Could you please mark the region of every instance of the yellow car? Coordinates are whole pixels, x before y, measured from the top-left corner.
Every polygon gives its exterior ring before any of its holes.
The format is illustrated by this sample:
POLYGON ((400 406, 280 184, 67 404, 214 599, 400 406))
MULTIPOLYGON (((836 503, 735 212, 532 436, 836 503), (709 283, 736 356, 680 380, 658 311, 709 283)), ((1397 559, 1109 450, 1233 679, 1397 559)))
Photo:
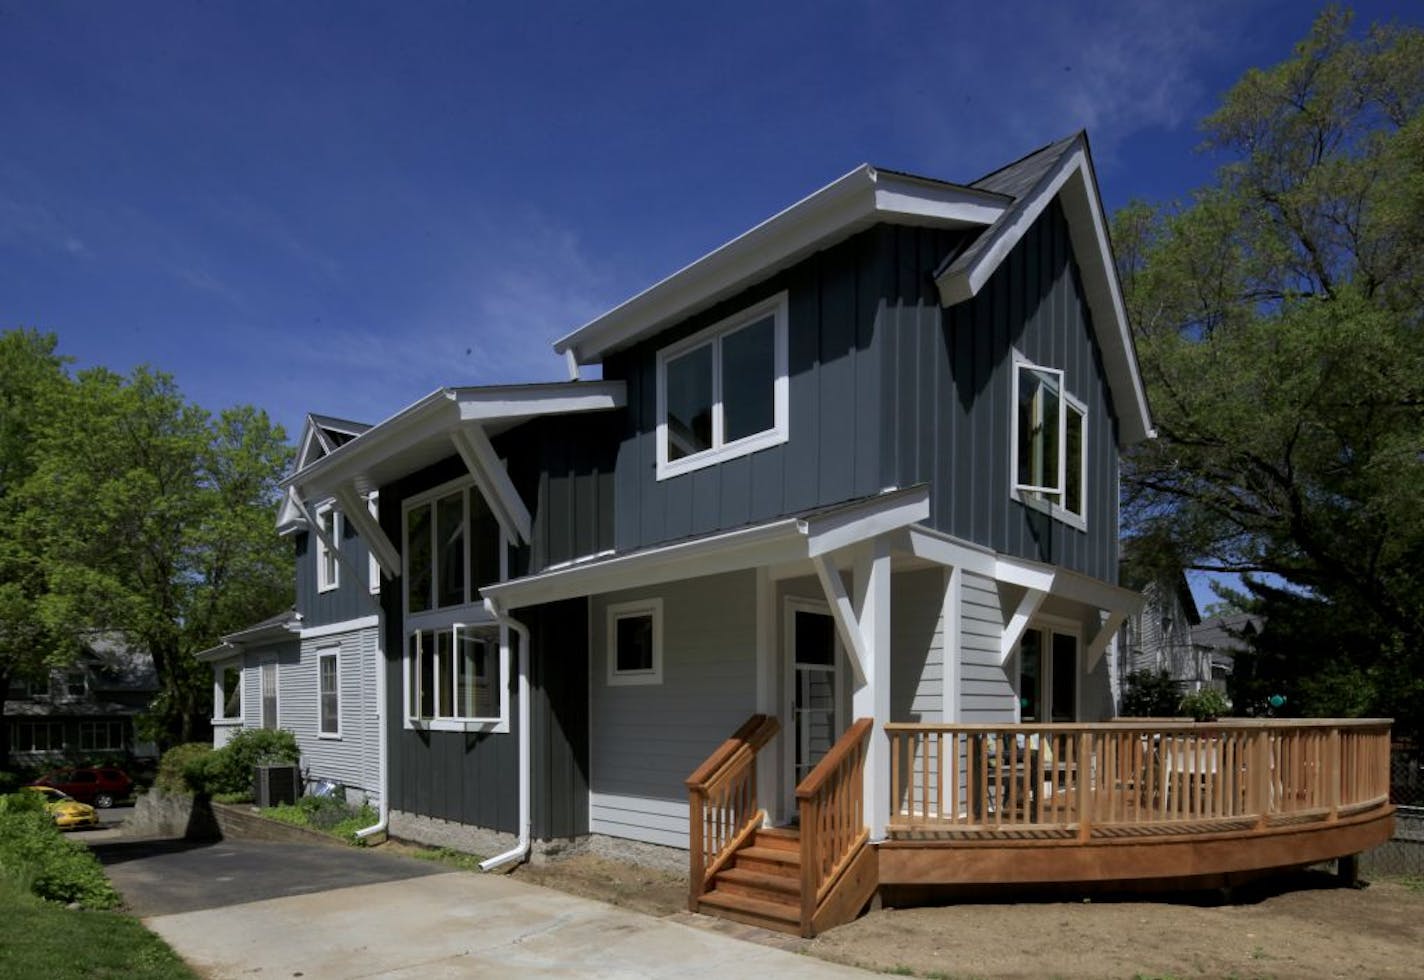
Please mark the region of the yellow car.
POLYGON ((45 809, 51 816, 57 826, 63 829, 98 825, 100 821, 97 812, 92 806, 79 802, 58 789, 44 786, 25 786, 24 790, 40 794, 45 800, 45 809))

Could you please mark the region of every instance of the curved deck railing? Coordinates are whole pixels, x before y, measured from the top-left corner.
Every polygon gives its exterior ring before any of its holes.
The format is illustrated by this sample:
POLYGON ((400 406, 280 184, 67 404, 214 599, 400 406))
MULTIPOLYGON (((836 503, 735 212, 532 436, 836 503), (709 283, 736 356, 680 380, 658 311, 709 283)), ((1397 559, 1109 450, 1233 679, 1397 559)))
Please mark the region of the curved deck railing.
POLYGON ((1211 723, 1130 720, 1091 724, 1032 724, 991 726, 893 723, 884 726, 891 741, 892 797, 889 833, 892 838, 915 840, 1074 839, 1133 838, 1254 830, 1316 822, 1327 823, 1388 806, 1390 721, 1377 719, 1233 720, 1211 723))

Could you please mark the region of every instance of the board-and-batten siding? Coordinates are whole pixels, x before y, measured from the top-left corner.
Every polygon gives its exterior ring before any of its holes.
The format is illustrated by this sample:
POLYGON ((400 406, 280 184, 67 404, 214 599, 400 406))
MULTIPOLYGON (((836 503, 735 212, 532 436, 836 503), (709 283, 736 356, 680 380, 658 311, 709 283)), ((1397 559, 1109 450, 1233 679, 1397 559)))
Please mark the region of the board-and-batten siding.
POLYGON ((874 333, 889 253, 879 245, 881 230, 870 229, 826 250, 604 362, 604 377, 626 381, 627 403, 617 460, 615 540, 619 551, 760 522, 875 493, 884 487, 880 450, 883 371, 874 333), (656 478, 656 358, 659 350, 783 290, 788 294, 789 434, 787 443, 661 481, 656 478))
POLYGON ((684 779, 754 711, 756 694, 756 625, 755 574, 749 571, 681 581, 651 589, 609 594, 593 600, 592 635, 594 646, 591 669, 592 717, 590 831, 681 848, 688 847, 688 808, 684 779), (662 598, 663 672, 661 684, 612 686, 607 683, 606 612, 608 604, 654 597, 662 598))
POLYGON ((299 532, 292 536, 296 559, 296 609, 301 614, 303 626, 310 627, 341 623, 371 615, 379 611, 378 597, 370 593, 369 552, 349 521, 344 521, 340 548, 346 559, 338 559, 339 587, 323 592, 317 590, 316 567, 316 535, 310 532, 299 532))
POLYGON ((1006 671, 999 659, 1004 623, 996 582, 987 577, 963 571, 961 585, 961 615, 960 722, 967 724, 996 724, 1013 722, 1016 717, 1016 695, 1006 671))
POLYGON ((1071 568, 1104 581, 1117 581, 1117 422, 1061 207, 1055 201, 1039 217, 975 298, 944 310, 930 274, 945 255, 949 240, 943 232, 904 228, 886 236, 886 247, 895 250, 898 277, 887 284, 886 305, 877 334, 884 346, 887 437, 884 441, 886 484, 905 486, 923 482, 931 485, 932 526, 1007 554, 1071 568), (1087 532, 1083 532, 1015 501, 1011 496, 1012 382, 1014 349, 1036 364, 1064 370, 1067 390, 1086 404, 1088 415, 1087 532))

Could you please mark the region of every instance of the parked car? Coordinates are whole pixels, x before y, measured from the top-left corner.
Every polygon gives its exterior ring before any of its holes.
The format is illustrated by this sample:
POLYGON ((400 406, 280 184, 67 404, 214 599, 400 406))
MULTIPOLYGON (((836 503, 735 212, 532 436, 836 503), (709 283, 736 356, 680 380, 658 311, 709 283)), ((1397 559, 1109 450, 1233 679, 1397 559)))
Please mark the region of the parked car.
POLYGON ((45 809, 51 816, 55 824, 61 828, 70 828, 84 826, 97 826, 100 822, 96 810, 92 806, 78 801, 54 787, 31 785, 22 789, 41 795, 45 801, 45 809))
POLYGON ((121 770, 110 766, 56 770, 42 776, 34 781, 34 785, 52 787, 58 789, 79 801, 100 808, 112 807, 115 801, 128 797, 132 793, 133 782, 129 776, 121 770))

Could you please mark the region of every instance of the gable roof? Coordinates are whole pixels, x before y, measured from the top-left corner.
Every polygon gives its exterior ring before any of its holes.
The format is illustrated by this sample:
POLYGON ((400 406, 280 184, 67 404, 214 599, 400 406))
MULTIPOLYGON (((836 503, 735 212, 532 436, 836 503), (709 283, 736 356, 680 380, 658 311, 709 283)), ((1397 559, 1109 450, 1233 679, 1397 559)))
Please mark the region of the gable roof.
MULTIPOLYGON (((298 449, 288 475, 294 475, 369 430, 371 426, 367 424, 309 412, 304 423, 302 435, 298 442, 298 449)), ((302 509, 287 495, 283 500, 277 519, 277 528, 280 536, 307 529, 308 521, 302 509)))
POLYGON ((592 364, 766 278, 808 256, 877 223, 982 229, 967 247, 949 256, 935 276, 944 307, 973 298, 1051 201, 1061 199, 1119 422, 1119 443, 1126 446, 1152 436, 1151 420, 1119 285, 1085 133, 1080 132, 1042 147, 966 186, 864 165, 794 204, 562 338, 553 345, 572 365, 592 364))

